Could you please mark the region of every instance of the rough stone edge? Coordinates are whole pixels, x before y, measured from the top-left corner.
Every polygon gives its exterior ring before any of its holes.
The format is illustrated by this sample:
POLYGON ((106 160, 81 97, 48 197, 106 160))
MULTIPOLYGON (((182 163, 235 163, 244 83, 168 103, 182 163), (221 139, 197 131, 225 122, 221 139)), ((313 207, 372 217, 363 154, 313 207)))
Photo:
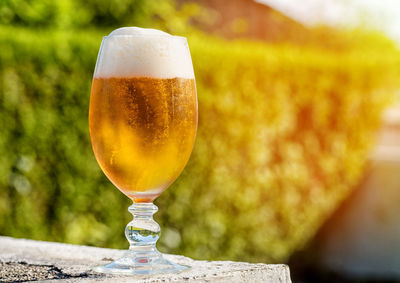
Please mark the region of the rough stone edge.
MULTIPOLYGON (((178 263, 191 265, 195 267, 188 271, 178 274, 151 276, 107 276, 93 278, 89 272, 89 277, 85 278, 75 278, 52 280, 46 280, 46 282, 139 282, 145 283, 162 282, 179 282, 196 280, 196 282, 291 282, 289 270, 288 266, 283 264, 275 265, 269 265, 260 263, 254 264, 242 262, 222 261, 196 261, 186 257, 177 255, 166 255, 167 258, 178 263)), ((13 238, 0 236, 0 261, 9 261, 14 262, 23 261, 34 264, 50 264, 56 266, 65 272, 72 275, 78 275, 83 272, 88 272, 89 267, 106 263, 100 259, 107 258, 118 258, 125 252, 121 250, 108 249, 68 244, 47 242, 13 238)))

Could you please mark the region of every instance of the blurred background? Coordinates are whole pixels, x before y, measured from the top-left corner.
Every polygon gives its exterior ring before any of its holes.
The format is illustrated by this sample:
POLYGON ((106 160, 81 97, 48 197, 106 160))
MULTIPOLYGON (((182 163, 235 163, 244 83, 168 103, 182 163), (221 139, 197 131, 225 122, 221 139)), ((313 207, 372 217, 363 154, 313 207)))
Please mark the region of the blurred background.
POLYGON ((121 26, 151 27, 188 37, 195 71, 199 104, 199 129, 192 157, 178 180, 155 201, 160 209, 155 218, 163 228, 158 246, 162 252, 181 254, 195 259, 226 260, 272 263, 289 263, 294 282, 332 282, 358 280, 400 280, 400 114, 399 110, 400 68, 400 8, 397 1, 351 0, 308 1, 248 0, 170 0, 156 1, 134 0, 1 0, 0 9, 0 235, 122 249, 129 246, 122 231, 132 216, 126 211, 131 202, 115 188, 102 173, 92 153, 87 122, 91 80, 101 37, 121 26))

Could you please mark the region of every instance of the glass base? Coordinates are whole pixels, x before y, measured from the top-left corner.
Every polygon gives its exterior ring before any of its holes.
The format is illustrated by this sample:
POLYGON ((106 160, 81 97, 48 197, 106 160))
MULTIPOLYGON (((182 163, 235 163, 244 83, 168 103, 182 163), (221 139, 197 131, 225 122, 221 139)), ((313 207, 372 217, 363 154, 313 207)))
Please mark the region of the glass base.
POLYGON ((134 203, 128 208, 134 217, 132 221, 125 227, 125 234, 130 244, 130 247, 121 258, 104 266, 95 267, 93 271, 101 273, 116 274, 129 274, 144 275, 170 273, 177 273, 190 268, 189 266, 179 265, 171 262, 164 258, 162 254, 156 249, 156 243, 160 235, 160 226, 153 220, 153 214, 157 212, 157 207, 152 203, 134 203))
POLYGON ((133 255, 135 253, 127 252, 123 257, 117 260, 106 265, 93 268, 93 271, 100 273, 113 274, 130 275, 128 274, 145 275, 157 274, 170 273, 178 273, 182 271, 190 268, 189 266, 181 265, 173 263, 165 259, 162 254, 158 252, 150 256, 149 255, 143 256, 133 255))

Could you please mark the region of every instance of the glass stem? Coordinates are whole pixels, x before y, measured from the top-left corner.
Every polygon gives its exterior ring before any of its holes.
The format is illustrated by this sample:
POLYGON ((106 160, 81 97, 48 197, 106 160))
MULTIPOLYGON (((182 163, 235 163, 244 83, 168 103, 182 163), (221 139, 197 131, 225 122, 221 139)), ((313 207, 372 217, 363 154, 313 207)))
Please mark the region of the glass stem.
POLYGON ((133 219, 126 227, 125 234, 130 244, 129 250, 136 256, 141 263, 147 263, 152 258, 161 256, 156 247, 156 243, 160 236, 161 232, 159 224, 153 219, 153 215, 158 211, 158 207, 152 203, 133 203, 128 210, 133 215, 133 219))

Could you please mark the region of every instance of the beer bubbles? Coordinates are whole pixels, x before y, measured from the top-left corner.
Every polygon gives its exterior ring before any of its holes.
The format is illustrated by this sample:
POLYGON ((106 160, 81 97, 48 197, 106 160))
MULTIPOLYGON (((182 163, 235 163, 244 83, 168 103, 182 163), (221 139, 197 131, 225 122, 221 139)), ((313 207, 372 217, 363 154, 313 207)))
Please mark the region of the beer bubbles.
POLYGON ((131 27, 118 29, 103 39, 93 81, 89 115, 89 122, 93 148, 97 160, 107 177, 125 194, 136 202, 148 201, 154 199, 178 177, 188 160, 193 146, 197 125, 197 101, 192 63, 186 39, 155 30, 131 27))

